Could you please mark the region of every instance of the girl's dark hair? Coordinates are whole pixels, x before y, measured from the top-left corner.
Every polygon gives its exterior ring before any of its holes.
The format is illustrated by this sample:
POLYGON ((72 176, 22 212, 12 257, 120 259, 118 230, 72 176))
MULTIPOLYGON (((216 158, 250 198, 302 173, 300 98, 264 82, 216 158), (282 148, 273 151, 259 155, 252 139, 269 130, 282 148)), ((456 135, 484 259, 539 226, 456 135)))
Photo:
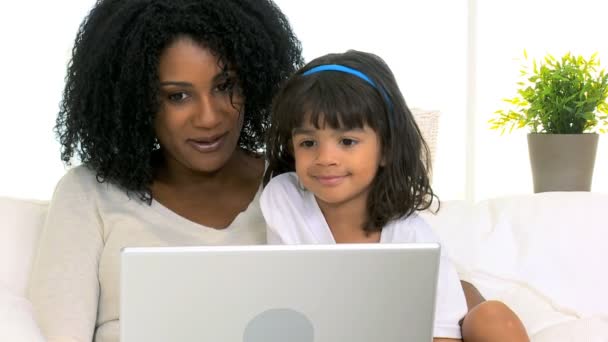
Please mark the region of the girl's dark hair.
POLYGON ((159 58, 163 50, 176 39, 187 37, 217 53, 222 65, 228 65, 235 70, 245 99, 244 124, 238 146, 252 153, 260 153, 264 147, 264 137, 268 125, 271 102, 280 85, 303 64, 300 43, 293 33, 285 16, 271 0, 99 0, 79 28, 68 69, 63 97, 55 128, 62 147, 60 158, 69 165, 74 155, 96 173, 98 181, 115 183, 145 201, 151 201, 150 187, 154 176, 153 152, 158 148, 153 126, 154 118, 159 109, 159 81, 158 72, 159 58))
POLYGON ((417 210, 428 209, 436 197, 430 185, 430 155, 429 150, 388 66, 379 56, 369 53, 350 50, 345 53, 325 55, 310 62, 287 81, 274 100, 270 127, 266 143, 269 166, 264 177, 264 185, 273 177, 283 173, 295 171, 295 163, 290 144, 293 130, 303 125, 304 118, 310 118, 311 124, 318 128, 327 125, 332 128, 362 128, 366 124, 380 136, 382 156, 385 164, 381 166, 373 183, 367 203, 368 219, 364 227, 365 232, 379 231, 391 220, 407 217, 417 210), (358 77, 347 73, 332 71, 323 71, 304 76, 305 72, 318 65, 337 64, 358 70, 368 76, 375 83, 375 87, 358 77))

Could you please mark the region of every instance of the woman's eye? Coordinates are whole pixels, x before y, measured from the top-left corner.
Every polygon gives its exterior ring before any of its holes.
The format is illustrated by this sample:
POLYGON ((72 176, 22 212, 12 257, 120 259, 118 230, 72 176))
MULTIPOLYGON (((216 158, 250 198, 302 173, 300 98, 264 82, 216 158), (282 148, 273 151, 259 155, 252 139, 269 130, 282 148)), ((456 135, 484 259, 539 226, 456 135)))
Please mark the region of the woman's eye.
POLYGON ((174 93, 169 95, 168 98, 170 101, 175 102, 181 102, 188 98, 188 94, 184 92, 177 92, 179 93, 174 93))
POLYGON ((341 139, 340 143, 345 146, 350 147, 356 145, 358 142, 356 140, 347 138, 342 138, 344 139, 341 139))
POLYGON ((230 80, 228 80, 216 86, 216 89, 221 92, 231 91, 234 87, 234 82, 230 80))

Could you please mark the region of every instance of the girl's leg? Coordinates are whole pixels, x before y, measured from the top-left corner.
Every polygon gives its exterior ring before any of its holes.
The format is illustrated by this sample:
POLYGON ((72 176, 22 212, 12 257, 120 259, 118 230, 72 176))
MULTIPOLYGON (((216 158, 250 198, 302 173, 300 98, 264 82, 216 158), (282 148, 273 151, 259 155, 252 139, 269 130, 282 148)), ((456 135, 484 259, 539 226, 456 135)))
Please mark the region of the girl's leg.
POLYGON ((462 323, 463 342, 526 342, 530 341, 525 329, 521 321, 517 316, 508 306, 501 302, 492 300, 486 301, 476 288, 471 284, 467 282, 461 281, 467 303, 468 309, 469 310, 462 323))
POLYGON ((485 299, 478 290, 475 286, 470 283, 465 281, 461 281, 461 285, 464 291, 465 297, 467 303, 468 311, 470 312, 472 308, 485 301, 485 299))

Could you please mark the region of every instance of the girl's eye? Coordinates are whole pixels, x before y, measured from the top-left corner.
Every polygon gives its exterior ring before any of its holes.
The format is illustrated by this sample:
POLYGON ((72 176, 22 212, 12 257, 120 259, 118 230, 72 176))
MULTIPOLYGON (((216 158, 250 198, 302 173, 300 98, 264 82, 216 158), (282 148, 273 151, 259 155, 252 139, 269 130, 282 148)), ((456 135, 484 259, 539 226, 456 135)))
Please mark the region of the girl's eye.
POLYGON ((341 139, 340 143, 345 146, 350 147, 356 145, 358 142, 356 140, 347 138, 342 138, 344 139, 341 139))
POLYGON ((168 99, 172 102, 181 102, 185 100, 189 97, 187 93, 183 92, 179 92, 168 95, 168 99))
POLYGON ((312 140, 305 140, 301 142, 298 144, 302 147, 306 148, 310 148, 314 146, 315 146, 315 142, 312 140))

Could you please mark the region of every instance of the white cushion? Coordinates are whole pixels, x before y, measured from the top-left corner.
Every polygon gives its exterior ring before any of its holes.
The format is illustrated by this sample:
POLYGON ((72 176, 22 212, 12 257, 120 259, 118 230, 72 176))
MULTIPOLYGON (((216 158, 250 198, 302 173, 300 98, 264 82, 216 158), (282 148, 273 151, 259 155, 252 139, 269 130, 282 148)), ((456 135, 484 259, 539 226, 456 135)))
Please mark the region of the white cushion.
POLYGON ((608 206, 608 194, 551 192, 532 195, 485 201, 478 206, 481 239, 476 263, 472 266, 475 272, 494 276, 522 283, 537 292, 541 293, 564 311, 571 312, 583 317, 601 315, 608 316, 608 274, 605 263, 608 258, 608 250, 605 246, 608 239, 608 231, 605 217, 608 206))
POLYGON ((557 341, 567 342, 582 341, 608 341, 608 273, 604 272, 608 251, 604 246, 608 240, 608 228, 605 217, 608 206, 608 194, 565 192, 552 192, 539 194, 516 196, 487 200, 473 205, 463 202, 445 202, 437 216, 425 215, 440 237, 455 263, 462 278, 473 283, 487 299, 499 299, 511 307, 522 320, 534 342, 557 341))
POLYGON ((40 231, 46 214, 48 203, 43 201, 13 199, 0 197, 0 286, 2 286, 16 295, 25 296, 30 272, 40 231))
POLYGON ((29 301, 22 296, 16 295, 12 293, 4 287, 0 286, 0 341, 23 342, 32 342, 45 341, 34 319, 32 307, 29 301))
POLYGON ((534 335, 532 339, 533 342, 582 342, 604 342, 608 341, 608 320, 595 317, 587 318, 573 320, 552 326, 534 335))

